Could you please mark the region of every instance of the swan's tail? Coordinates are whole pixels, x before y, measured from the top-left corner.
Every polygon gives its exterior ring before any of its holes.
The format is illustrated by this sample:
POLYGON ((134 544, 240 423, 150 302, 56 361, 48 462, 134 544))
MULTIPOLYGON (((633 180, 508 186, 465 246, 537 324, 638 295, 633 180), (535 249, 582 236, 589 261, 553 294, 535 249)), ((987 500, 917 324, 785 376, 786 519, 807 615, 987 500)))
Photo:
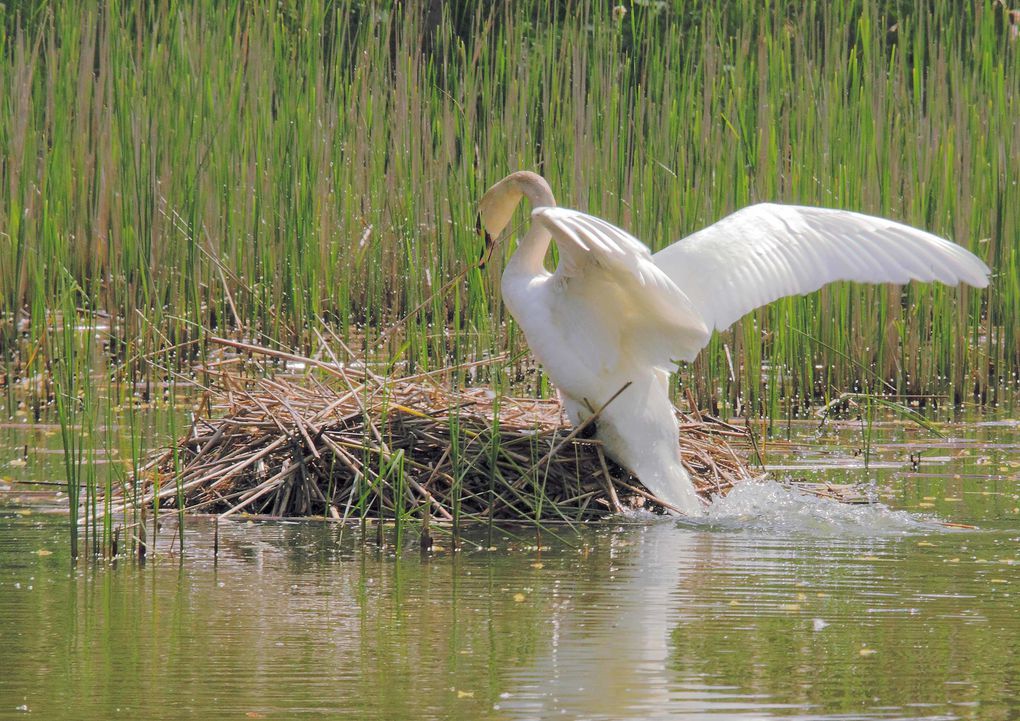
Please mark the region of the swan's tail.
POLYGON ((705 504, 698 495, 692 480, 680 462, 678 448, 674 445, 674 452, 669 454, 666 448, 659 459, 660 453, 652 454, 629 467, 652 494, 674 507, 685 515, 695 516, 704 514, 705 504))
MULTIPOLYGON (((668 372, 656 369, 644 374, 634 373, 632 385, 605 407, 603 412, 596 422, 596 436, 602 443, 607 454, 634 474, 651 493, 686 515, 695 516, 704 513, 704 504, 699 497, 690 476, 682 466, 679 445, 679 427, 668 393, 668 372)), ((564 396, 564 404, 573 423, 578 424, 589 414, 580 403, 564 396)))

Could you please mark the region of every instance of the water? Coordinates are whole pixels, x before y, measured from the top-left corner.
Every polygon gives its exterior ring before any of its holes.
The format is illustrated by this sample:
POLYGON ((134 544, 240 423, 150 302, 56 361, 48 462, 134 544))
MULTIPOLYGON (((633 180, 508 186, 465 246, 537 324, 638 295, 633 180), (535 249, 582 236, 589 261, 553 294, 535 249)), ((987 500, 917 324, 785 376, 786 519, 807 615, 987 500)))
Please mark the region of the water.
MULTIPOLYGON (((745 487, 715 507, 707 520, 693 524, 633 517, 554 537, 518 527, 497 533, 491 548, 483 531, 456 554, 441 537, 435 554, 375 546, 375 532, 318 523, 253 523, 242 519, 220 524, 220 556, 213 558, 210 522, 192 520, 184 559, 170 549, 173 527, 164 527, 156 555, 147 563, 70 564, 63 518, 21 509, 0 510, 0 718, 91 719, 123 718, 578 719, 716 718, 721 719, 1007 719, 1020 717, 1020 524, 1016 424, 971 424, 951 428, 953 440, 927 439, 896 423, 881 428, 864 470, 858 427, 796 428, 791 441, 766 448, 770 462, 800 476, 808 469, 825 469, 813 479, 870 481, 883 506, 847 506, 794 494, 773 484, 745 487), (937 519, 979 524, 976 530, 946 529, 937 519), (907 457, 922 452, 917 471, 907 457)), ((32 450, 27 465, 0 466, 5 477, 31 470, 32 450)))

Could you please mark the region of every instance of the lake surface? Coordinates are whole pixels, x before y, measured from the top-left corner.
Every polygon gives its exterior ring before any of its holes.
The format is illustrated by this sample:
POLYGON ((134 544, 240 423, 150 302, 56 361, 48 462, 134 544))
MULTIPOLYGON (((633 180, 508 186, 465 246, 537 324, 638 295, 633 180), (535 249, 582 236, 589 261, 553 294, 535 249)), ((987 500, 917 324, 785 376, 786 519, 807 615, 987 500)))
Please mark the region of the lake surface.
MULTIPOLYGON (((768 443, 766 457, 780 472, 840 482, 869 480, 886 506, 849 506, 798 496, 774 485, 744 486, 698 524, 634 518, 551 534, 520 527, 470 536, 458 553, 440 536, 435 554, 420 556, 411 533, 403 550, 375 545, 376 531, 314 522, 222 522, 216 558, 211 521, 191 520, 183 558, 169 547, 175 531, 168 523, 159 536, 160 547, 143 567, 132 561, 70 564, 64 519, 24 508, 0 508, 0 718, 93 719, 119 718, 584 719, 712 718, 727 719, 1010 719, 1020 717, 1020 427, 1012 421, 990 421, 948 427, 951 438, 939 439, 900 423, 879 424, 864 469, 860 426, 794 424, 790 442, 768 443), (930 516, 980 526, 973 530, 945 528, 930 516)), ((27 464, 0 465, 8 484, 33 469, 32 448, 27 464)))

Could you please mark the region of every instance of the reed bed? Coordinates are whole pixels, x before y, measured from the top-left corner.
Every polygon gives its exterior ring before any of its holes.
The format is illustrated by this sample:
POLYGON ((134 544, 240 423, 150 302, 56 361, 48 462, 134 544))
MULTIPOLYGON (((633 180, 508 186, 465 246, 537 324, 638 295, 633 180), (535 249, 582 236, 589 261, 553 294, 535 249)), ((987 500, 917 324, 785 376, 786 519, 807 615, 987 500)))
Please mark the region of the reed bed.
MULTIPOLYGON (((470 382, 515 397, 550 398, 554 389, 528 359, 526 343, 498 299, 498 256, 487 271, 463 270, 481 249, 474 231, 475 205, 487 186, 513 169, 535 169, 547 176, 562 203, 606 217, 657 249, 749 203, 763 200, 842 207, 891 217, 954 239, 984 259, 995 273, 987 292, 915 284, 901 288, 837 285, 755 311, 724 332, 678 374, 678 386, 718 417, 790 418, 848 392, 892 396, 914 404, 1010 406, 1016 400, 1020 352, 1020 13, 1001 0, 760 3, 752 0, 687 3, 520 0, 513 3, 248 0, 136 3, 24 2, 0 3, 0 381, 13 408, 18 387, 39 415, 54 406, 67 450, 70 506, 89 511, 92 542, 112 546, 112 527, 95 522, 104 490, 128 483, 117 471, 102 479, 89 469, 91 453, 120 441, 92 437, 91 424, 119 408, 178 399, 176 381, 209 356, 212 334, 242 337, 303 356, 313 353, 324 324, 368 356, 413 377, 499 356, 504 363, 478 366, 470 382), (103 351, 64 335, 62 322, 75 316, 103 351), (95 378, 112 384, 104 400, 89 396, 95 378)), ((176 481, 145 500, 156 517, 161 502, 184 508, 190 502, 178 471, 194 451, 177 445, 161 475, 176 481)), ((401 473, 365 450, 353 507, 368 513, 361 491, 401 473)), ((454 480, 474 457, 455 413, 447 417, 454 480)), ((129 452, 137 479, 143 423, 131 411, 129 452)), ((532 489, 528 502, 505 498, 533 517, 546 513, 545 496, 532 489)), ((479 514, 482 502, 459 486, 451 503, 479 514)), ((133 488, 125 525, 143 506, 133 488)), ((386 496, 398 508, 414 496, 406 491, 386 496)))
MULTIPOLYGON (((479 253, 474 206, 488 184, 520 167, 548 176, 561 202, 604 216, 658 248, 750 202, 765 200, 836 206, 894 217, 950 237, 979 254, 997 273, 989 292, 922 286, 892 289, 840 285, 761 309, 721 334, 680 378, 720 415, 765 413, 776 419, 849 390, 985 403, 1010 402, 1020 366, 1020 186, 1020 61, 1017 14, 1004 2, 760 2, 647 3, 578 1, 526 0, 510 3, 276 2, 83 3, 60 0, 0 6, 0 289, 0 360, 8 380, 46 373, 59 349, 47 344, 45 329, 67 275, 89 292, 93 312, 109 321, 106 351, 128 381, 152 386, 206 355, 206 327, 309 353, 315 341, 307 319, 322 316, 346 337, 374 337, 372 350, 424 372, 503 352, 521 358, 525 345, 499 302, 494 271, 467 273, 442 297, 433 293, 479 253), (420 307, 400 334, 377 338, 382 329, 420 307)), ((516 390, 521 395, 549 396, 545 378, 532 374, 516 390)))
MULTIPOLYGON (((447 381, 449 373, 428 373, 402 378, 383 377, 368 370, 364 363, 329 364, 218 338, 217 343, 315 366, 322 373, 252 379, 231 371, 207 370, 213 383, 189 432, 141 472, 148 483, 140 500, 144 506, 179 507, 229 516, 239 512, 273 516, 369 517, 399 521, 431 519, 454 523, 490 520, 582 522, 630 508, 672 509, 604 455, 598 442, 590 437, 599 416, 573 429, 565 421, 558 401, 503 397, 481 388, 455 390, 447 381)), ((735 483, 755 477, 744 461, 752 446, 748 431, 696 411, 680 414, 682 459, 703 498, 725 494, 735 483)))

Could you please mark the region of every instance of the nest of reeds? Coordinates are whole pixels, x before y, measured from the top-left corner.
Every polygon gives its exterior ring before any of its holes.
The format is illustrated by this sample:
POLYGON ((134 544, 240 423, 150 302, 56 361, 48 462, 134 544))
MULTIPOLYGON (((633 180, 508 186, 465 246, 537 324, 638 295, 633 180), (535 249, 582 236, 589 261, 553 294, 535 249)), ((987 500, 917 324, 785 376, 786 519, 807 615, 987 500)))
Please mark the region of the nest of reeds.
MULTIPOLYGON (((257 379, 217 370, 188 434, 149 465, 147 500, 159 495, 161 507, 175 506, 182 498, 186 509, 228 515, 240 512, 276 516, 310 516, 486 520, 588 520, 634 507, 670 509, 624 470, 605 457, 597 440, 586 438, 591 426, 570 427, 557 401, 499 397, 485 389, 452 390, 438 373, 399 378, 379 377, 362 364, 327 364, 309 359, 299 359, 324 371, 257 379)), ((682 460, 703 497, 724 493, 752 475, 743 458, 752 443, 747 431, 696 411, 680 414, 682 460)), ((294 360, 295 356, 222 340, 238 348, 294 360)))

